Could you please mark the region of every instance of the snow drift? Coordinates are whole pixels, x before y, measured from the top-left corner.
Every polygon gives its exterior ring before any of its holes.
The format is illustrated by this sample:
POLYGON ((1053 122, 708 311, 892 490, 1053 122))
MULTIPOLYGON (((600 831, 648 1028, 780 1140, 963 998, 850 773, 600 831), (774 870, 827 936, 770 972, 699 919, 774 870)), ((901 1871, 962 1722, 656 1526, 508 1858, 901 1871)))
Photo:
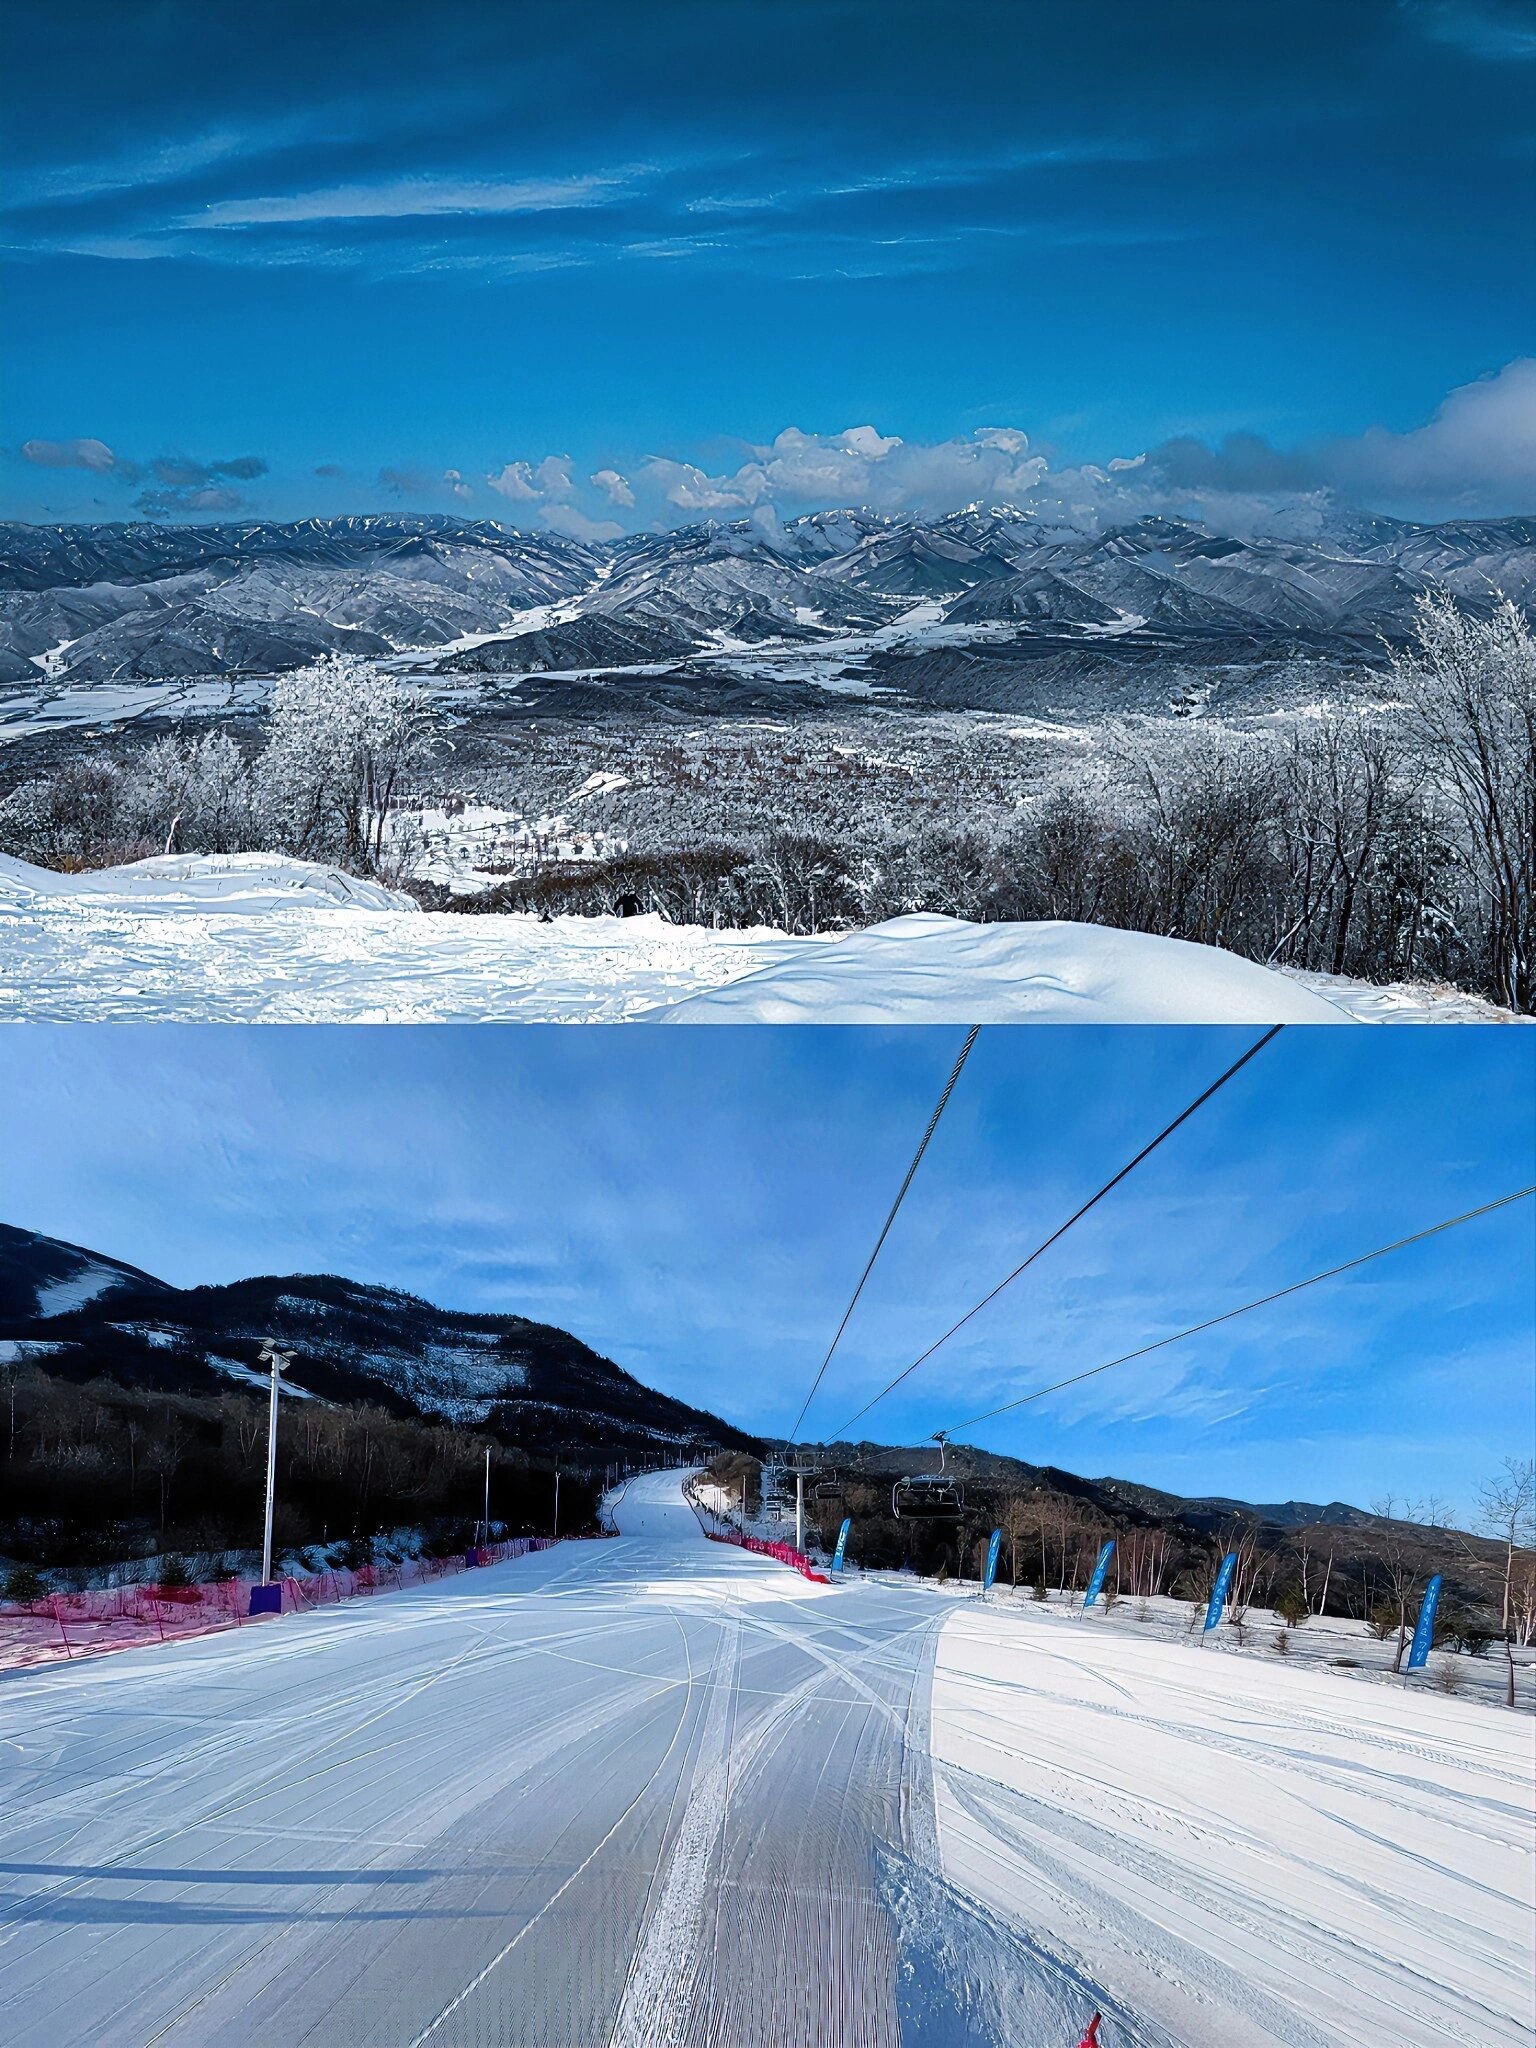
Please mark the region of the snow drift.
POLYGON ((654 914, 629 918, 421 912, 410 898, 328 867, 273 854, 165 856, 86 874, 61 874, 0 855, 0 1021, 442 1022, 1021 1023, 1259 1023, 1422 1022, 1505 1015, 1453 990, 1385 990, 1328 976, 1283 974, 1215 947, 1102 926, 1059 922, 975 924, 932 914, 902 916, 863 930, 797 938, 775 930, 673 925, 654 914))
POLYGON ((657 1021, 856 1024, 968 1022, 1104 1023, 1348 1023, 1350 1017, 1335 1004, 1260 965, 1211 947, 1148 934, 1066 922, 974 924, 933 914, 903 916, 828 942, 811 941, 743 979, 671 1005, 657 1021))
POLYGON ((257 913, 323 907, 377 911, 416 912, 414 898, 325 866, 271 852, 224 855, 163 855, 116 867, 78 873, 61 873, 0 854, 0 914, 11 904, 26 908, 42 900, 120 903, 148 911, 216 910, 222 913, 257 913))

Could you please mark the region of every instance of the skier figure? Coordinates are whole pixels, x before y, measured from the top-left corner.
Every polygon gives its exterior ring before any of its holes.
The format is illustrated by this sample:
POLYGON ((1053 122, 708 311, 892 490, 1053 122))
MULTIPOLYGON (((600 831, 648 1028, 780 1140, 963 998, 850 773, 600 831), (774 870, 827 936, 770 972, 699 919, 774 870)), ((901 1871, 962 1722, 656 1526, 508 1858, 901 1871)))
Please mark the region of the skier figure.
POLYGON ((1081 2041, 1077 2048, 1101 2048, 1099 2041, 1099 2029, 1101 2022, 1101 2014, 1095 2012, 1081 2041))

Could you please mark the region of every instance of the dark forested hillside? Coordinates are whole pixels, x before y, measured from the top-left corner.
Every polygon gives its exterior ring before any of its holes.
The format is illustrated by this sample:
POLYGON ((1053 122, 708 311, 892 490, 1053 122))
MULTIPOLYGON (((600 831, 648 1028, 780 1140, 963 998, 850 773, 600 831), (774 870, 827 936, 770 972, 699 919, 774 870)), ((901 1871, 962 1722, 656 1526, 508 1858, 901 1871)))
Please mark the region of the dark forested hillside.
POLYGON ((294 1353, 287 1380, 298 1392, 334 1402, 367 1401, 398 1417, 425 1416, 490 1427, 527 1451, 565 1443, 637 1449, 751 1441, 718 1418, 653 1391, 565 1331, 514 1315, 473 1315, 441 1310, 411 1295, 326 1275, 259 1278, 182 1290, 87 1251, 0 1225, 0 1340, 12 1364, 29 1363, 77 1383, 100 1378, 161 1392, 212 1394, 267 1384, 259 1350, 269 1340, 294 1353))

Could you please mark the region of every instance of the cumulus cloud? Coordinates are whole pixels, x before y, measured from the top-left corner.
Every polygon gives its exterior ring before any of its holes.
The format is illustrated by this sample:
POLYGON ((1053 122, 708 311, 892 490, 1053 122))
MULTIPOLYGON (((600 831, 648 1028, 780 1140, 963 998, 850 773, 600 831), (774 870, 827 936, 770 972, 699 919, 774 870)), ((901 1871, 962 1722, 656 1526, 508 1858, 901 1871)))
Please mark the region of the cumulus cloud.
POLYGON ((623 509, 633 509, 636 503, 634 492, 627 479, 615 469, 605 467, 590 475, 590 482, 603 492, 609 504, 623 509))
POLYGON ((907 442, 864 424, 823 436, 788 427, 731 472, 712 474, 688 463, 657 455, 642 465, 638 479, 679 510, 713 513, 740 513, 768 503, 782 511, 855 503, 886 512, 951 510, 973 501, 1014 502, 1027 497, 1047 471, 1046 459, 1029 453, 1029 438, 1022 429, 996 427, 937 443, 907 442))
POLYGON ((45 467, 80 469, 130 486, 149 476, 157 487, 144 491, 136 502, 136 510, 154 519, 191 513, 220 513, 244 508, 245 501, 230 484, 252 480, 268 473, 268 461, 252 454, 204 462, 181 454, 162 455, 146 463, 126 458, 98 439, 79 438, 65 441, 33 439, 22 444, 20 452, 25 460, 45 467))
POLYGON ((541 507, 539 514, 541 522, 552 530, 576 539, 594 541, 619 538, 624 530, 616 521, 593 518, 572 504, 553 504, 541 507))
POLYGON ((179 455, 155 458, 148 467, 155 480, 164 486, 181 489, 194 489, 223 478, 248 482, 267 473, 268 465, 265 459, 255 455, 203 462, 179 455))
POLYGON ((500 471, 488 473, 485 480, 489 487, 505 497, 519 502, 564 501, 574 497, 576 488, 573 476, 571 457, 560 455, 548 455, 535 465, 523 459, 506 463, 500 471))
POLYGON ((239 492, 226 485, 211 484, 192 487, 170 487, 142 492, 135 502, 135 509, 147 518, 160 519, 191 515, 202 516, 227 514, 247 509, 246 501, 239 492))
POLYGON ((1189 512, 1240 534, 1248 528, 1302 534, 1320 529, 1331 506, 1349 504, 1422 516, 1514 514, 1536 506, 1536 359, 1522 358, 1483 378, 1452 390, 1426 423, 1402 432, 1379 428, 1281 450, 1255 434, 1235 434, 1214 445, 1183 436, 1148 450, 1136 463, 1110 462, 1103 473, 1090 468, 1051 476, 1046 489, 1085 492, 1106 514, 1128 505, 1189 512))
POLYGON ((434 477, 419 469, 395 465, 390 465, 379 469, 377 480, 380 486, 397 496, 419 497, 431 494, 436 486, 434 477))
MULTIPOLYGON (((617 538, 624 530, 616 521, 595 517, 576 502, 580 490, 574 476, 572 459, 564 455, 548 455, 536 463, 517 459, 486 475, 485 481, 492 490, 520 505, 535 507, 540 524, 575 539, 594 540, 617 538)), ((633 507, 636 501, 625 478, 616 470, 603 470, 588 478, 589 483, 602 491, 610 505, 633 507)))
MULTIPOLYGON (((1103 461, 1053 468, 1022 427, 999 423, 936 442, 910 441, 865 422, 824 434, 791 426, 763 444, 739 443, 735 459, 715 466, 660 452, 624 469, 609 465, 578 473, 570 455, 514 457, 483 474, 483 483, 530 522, 581 540, 607 540, 634 526, 671 526, 691 519, 742 520, 771 538, 783 520, 807 511, 859 505, 890 516, 938 516, 971 505, 1013 505, 1053 524, 1091 532, 1155 513, 1191 518, 1233 535, 1316 536, 1342 505, 1396 511, 1412 517, 1494 516, 1536 509, 1536 358, 1521 358, 1448 394, 1429 419, 1404 431, 1375 427, 1361 434, 1280 449, 1257 434, 1235 433, 1213 444, 1187 434, 1103 461)), ((100 440, 26 441, 19 452, 31 463, 133 482, 153 480, 138 508, 154 517, 221 514, 246 508, 232 485, 267 473, 263 457, 241 456, 209 461, 167 454, 144 466, 126 460, 100 440)), ((454 467, 439 471, 393 466, 379 470, 377 484, 401 497, 468 504, 479 480, 454 467)), ((347 472, 328 463, 313 474, 340 480, 347 472)))
POLYGON ((60 441, 36 438, 21 443, 20 454, 29 462, 48 468, 76 468, 107 476, 114 476, 126 482, 137 481, 142 472, 139 466, 117 455, 110 446, 98 439, 84 437, 60 441))
POLYGON ((789 428, 732 470, 717 473, 668 457, 653 457, 636 473, 636 484, 675 512, 731 517, 769 506, 781 513, 852 503, 888 513, 942 514, 972 503, 1009 503, 1087 530, 1157 512, 1200 518, 1231 533, 1314 534, 1341 503, 1430 517, 1466 512, 1494 516, 1536 509, 1536 358, 1522 358, 1451 392, 1423 425, 1399 433, 1382 428, 1285 450, 1254 434, 1233 434, 1214 445, 1190 436, 1095 463, 1052 469, 1021 428, 1000 425, 936 443, 908 442, 865 425, 824 436, 789 428))
MULTIPOLYGON (((446 495, 462 502, 472 498, 473 489, 460 470, 451 467, 439 473, 410 465, 388 465, 378 471, 376 480, 380 487, 397 497, 441 501, 446 495)), ((336 466, 328 465, 313 472, 327 477, 341 477, 346 473, 336 466)))
POLYGON ((267 474, 267 459, 251 454, 207 461, 177 453, 159 456, 146 463, 124 457, 99 439, 84 437, 62 441, 32 438, 20 446, 23 459, 47 468, 80 470, 130 486, 151 478, 153 484, 135 500, 135 509, 148 518, 216 515, 246 509, 246 501, 233 486, 267 474))
POLYGON ((1536 357, 1514 359, 1496 373, 1453 390, 1425 425, 1401 434, 1375 428, 1355 439, 1328 443, 1320 453, 1325 479, 1344 492, 1382 502, 1429 500, 1473 506, 1500 504, 1511 510, 1536 507, 1536 357))

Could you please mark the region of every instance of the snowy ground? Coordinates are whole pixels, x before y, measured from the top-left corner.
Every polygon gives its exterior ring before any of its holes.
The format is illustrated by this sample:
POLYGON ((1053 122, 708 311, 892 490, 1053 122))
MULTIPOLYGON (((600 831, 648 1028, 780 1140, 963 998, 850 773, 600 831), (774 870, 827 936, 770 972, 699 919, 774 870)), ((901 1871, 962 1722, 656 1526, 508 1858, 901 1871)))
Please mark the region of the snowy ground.
POLYGON ((1498 2048, 1524 2040, 1531 1957, 1528 1722, 1459 1701, 1400 1694, 872 1580, 824 1589, 749 1553, 705 1542, 673 1475, 654 1475, 616 1503, 621 1540, 562 1549, 403 1594, 0 1682, 6 1893, 0 1908, 0 2037, 12 2048, 282 2043, 341 2044, 707 2044, 724 2048, 1072 2048, 1097 2005, 1105 2048, 1498 2048))
POLYGON ((235 676, 200 676, 142 680, 74 681, 40 671, 39 680, 0 684, 0 743, 64 731, 116 728, 139 721, 198 718, 223 719, 264 708, 270 689, 270 679, 235 676))
POLYGON ((1456 1700, 1342 1684, 1316 1671, 1270 1665, 972 1602, 957 1611, 941 1635, 933 1695, 933 1744, 939 1835, 946 1878, 1132 2009, 1146 2038, 1224 2048, 1330 2048, 1341 2043, 1418 2048, 1454 2041, 1490 2048, 1529 2042, 1532 1980, 1532 1765, 1529 1721, 1456 1700))
POLYGON ((63 876, 0 855, 0 1021, 412 1022, 457 1021, 831 1023, 952 1022, 1426 1022, 1502 1015, 1452 991, 1379 990, 1325 976, 1287 976, 1211 947, 1084 924, 973 925, 930 915, 899 918, 863 931, 797 939, 776 931, 674 926, 653 915, 628 919, 427 913, 377 885, 276 855, 172 856, 93 873, 63 876))

